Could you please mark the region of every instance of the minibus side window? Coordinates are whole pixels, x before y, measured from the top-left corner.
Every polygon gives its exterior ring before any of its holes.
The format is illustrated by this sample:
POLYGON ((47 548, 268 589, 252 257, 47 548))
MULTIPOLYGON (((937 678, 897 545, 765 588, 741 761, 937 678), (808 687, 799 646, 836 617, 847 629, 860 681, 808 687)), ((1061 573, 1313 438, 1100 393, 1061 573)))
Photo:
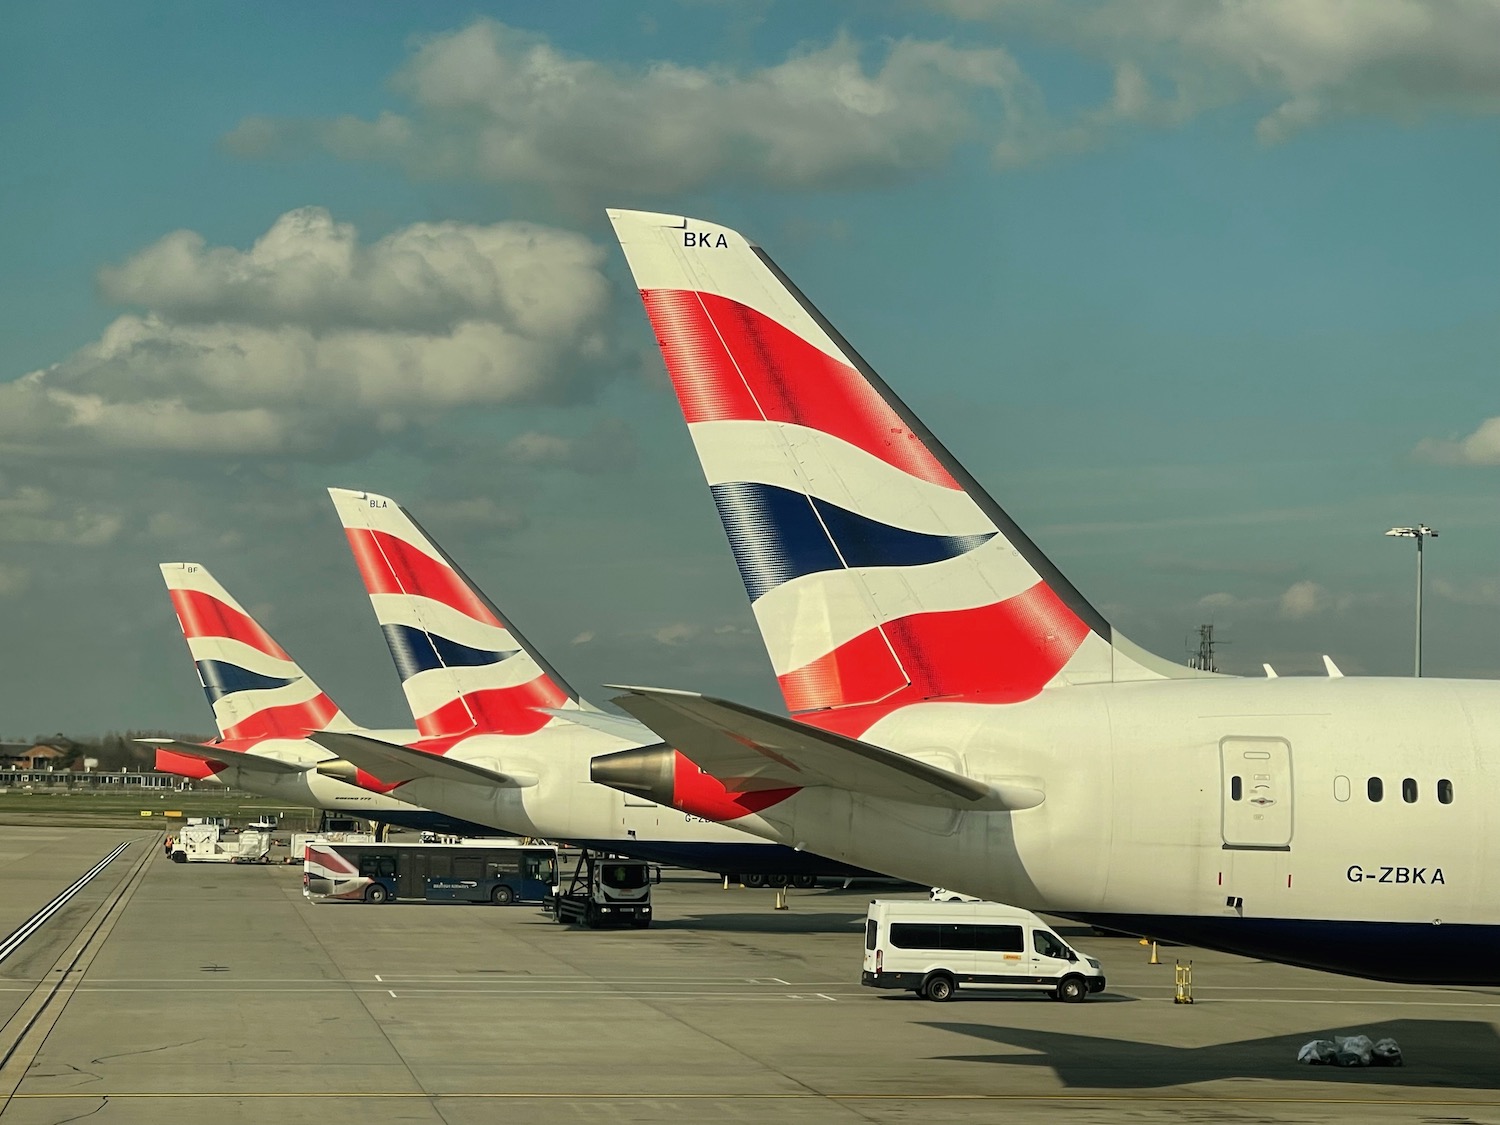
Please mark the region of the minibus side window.
POLYGON ((894 923, 890 926, 889 939, 892 946, 903 949, 940 949, 939 934, 940 927, 934 924, 904 923, 894 923))
POLYGON ((975 939, 972 948, 985 951, 1020 952, 1024 951, 1024 934, 1020 925, 978 925, 974 927, 975 939))

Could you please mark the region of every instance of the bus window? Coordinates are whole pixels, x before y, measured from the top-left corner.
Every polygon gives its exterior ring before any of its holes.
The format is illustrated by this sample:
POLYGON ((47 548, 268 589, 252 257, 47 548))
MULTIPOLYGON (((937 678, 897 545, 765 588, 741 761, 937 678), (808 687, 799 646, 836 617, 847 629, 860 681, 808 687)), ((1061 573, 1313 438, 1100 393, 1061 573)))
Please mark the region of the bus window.
POLYGON ((481 858, 477 856, 455 856, 452 861, 453 877, 457 879, 478 881, 483 875, 484 864, 481 858))
POLYGON ((527 873, 529 878, 542 882, 550 886, 556 882, 556 872, 554 860, 550 857, 530 858, 527 864, 528 869, 527 873))
POLYGON ((360 876, 368 878, 386 877, 395 878, 395 860, 393 856, 364 854, 360 856, 359 867, 360 876))

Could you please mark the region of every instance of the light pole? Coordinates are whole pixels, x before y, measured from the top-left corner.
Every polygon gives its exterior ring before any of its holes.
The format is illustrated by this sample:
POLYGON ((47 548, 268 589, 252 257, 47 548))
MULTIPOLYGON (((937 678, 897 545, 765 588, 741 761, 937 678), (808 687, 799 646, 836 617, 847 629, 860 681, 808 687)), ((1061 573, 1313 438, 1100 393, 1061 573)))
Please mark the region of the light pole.
POLYGON ((1426 525, 1420 523, 1410 527, 1393 527, 1386 532, 1385 536, 1413 538, 1416 542, 1417 555, 1416 629, 1415 642, 1415 676, 1420 678, 1422 674, 1422 609, 1423 587, 1423 542, 1425 538, 1436 538, 1439 533, 1426 525))

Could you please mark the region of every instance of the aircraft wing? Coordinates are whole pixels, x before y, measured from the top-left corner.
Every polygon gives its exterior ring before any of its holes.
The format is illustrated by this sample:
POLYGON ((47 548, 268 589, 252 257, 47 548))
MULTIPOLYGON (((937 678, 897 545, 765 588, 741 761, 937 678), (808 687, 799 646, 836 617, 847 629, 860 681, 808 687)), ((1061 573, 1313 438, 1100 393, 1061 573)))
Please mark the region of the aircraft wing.
POLYGON ((598 710, 575 707, 571 708, 534 708, 539 712, 568 721, 576 725, 596 730, 606 734, 637 742, 643 745, 656 742, 657 737, 651 729, 635 719, 598 710))
POLYGON ((989 784, 874 745, 742 705, 692 693, 640 687, 624 687, 628 693, 613 701, 651 727, 656 733, 733 792, 799 787, 826 786, 913 804, 971 810, 1017 810, 1038 806, 1045 797, 1040 789, 1016 784, 989 784))
POLYGON ((300 764, 242 751, 235 751, 165 738, 139 738, 136 742, 171 751, 190 757, 219 764, 227 768, 273 775, 300 774, 313 768, 312 764, 300 764))
POLYGON ((309 739, 386 784, 399 784, 425 778, 493 788, 519 788, 535 784, 535 779, 494 771, 478 765, 347 732, 321 731, 307 734, 309 739))

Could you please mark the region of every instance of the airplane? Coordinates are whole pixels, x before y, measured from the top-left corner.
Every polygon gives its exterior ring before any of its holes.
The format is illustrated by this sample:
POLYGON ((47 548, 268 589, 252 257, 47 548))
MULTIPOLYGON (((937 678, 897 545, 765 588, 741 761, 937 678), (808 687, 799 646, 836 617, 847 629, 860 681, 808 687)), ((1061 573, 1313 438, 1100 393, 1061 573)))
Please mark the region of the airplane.
POLYGON ((593 708, 560 676, 396 500, 373 493, 331 488, 330 493, 398 672, 419 738, 398 741, 329 727, 310 735, 314 742, 415 803, 514 833, 564 840, 589 848, 736 877, 750 884, 813 886, 819 876, 859 877, 870 873, 799 850, 775 845, 717 822, 734 810, 713 805, 713 791, 723 788, 705 778, 703 807, 717 807, 717 819, 687 813, 589 781, 590 761, 597 755, 660 742, 654 733, 634 720, 593 708))
MULTIPOLYGON (((349 774, 352 769, 306 737, 308 730, 360 730, 200 563, 165 563, 160 566, 173 606, 220 733, 219 740, 204 744, 157 738, 138 740, 156 748, 156 770, 189 778, 214 781, 288 802, 408 828, 469 835, 493 834, 492 829, 426 809, 380 791, 372 778, 369 789, 324 772, 331 769, 349 774)), ((384 731, 369 733, 386 738, 416 738, 416 732, 384 731)))
POLYGON ((1384 981, 1499 985, 1500 871, 1500 683, 1375 677, 1237 678, 1177 666, 1129 642, 1066 578, 759 247, 729 228, 679 216, 617 210, 609 214, 640 292, 792 718, 689 692, 633 686, 615 701, 678 749, 637 749, 601 759, 593 776, 693 812, 678 754, 760 808, 734 822, 748 831, 866 868, 1111 929, 1384 981))

